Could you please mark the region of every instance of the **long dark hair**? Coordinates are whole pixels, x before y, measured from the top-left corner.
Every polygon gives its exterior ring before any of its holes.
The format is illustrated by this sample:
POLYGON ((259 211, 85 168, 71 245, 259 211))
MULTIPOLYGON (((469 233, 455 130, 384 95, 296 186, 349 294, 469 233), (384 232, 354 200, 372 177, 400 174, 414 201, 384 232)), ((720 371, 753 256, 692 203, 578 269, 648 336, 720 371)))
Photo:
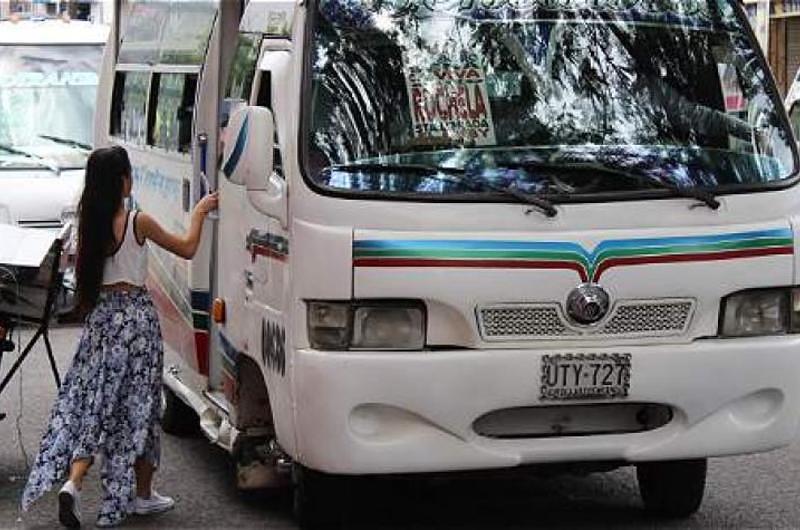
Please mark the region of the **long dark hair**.
POLYGON ((92 309, 97 301, 102 283, 105 260, 116 244, 113 228, 113 217, 120 208, 123 200, 124 179, 131 176, 131 167, 127 152, 122 147, 114 146, 107 148, 99 148, 92 152, 87 160, 84 189, 78 207, 78 248, 76 268, 78 310, 84 314, 92 309))

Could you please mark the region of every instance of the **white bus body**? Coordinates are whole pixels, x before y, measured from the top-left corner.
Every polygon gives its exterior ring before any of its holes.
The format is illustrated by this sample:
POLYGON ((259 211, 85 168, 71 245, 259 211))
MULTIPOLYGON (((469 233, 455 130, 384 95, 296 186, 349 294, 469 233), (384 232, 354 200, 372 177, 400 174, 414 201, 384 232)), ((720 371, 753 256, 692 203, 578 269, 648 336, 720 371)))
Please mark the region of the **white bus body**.
POLYGON ((658 512, 684 516, 700 506, 707 457, 766 451, 791 443, 797 433, 800 406, 799 303, 797 154, 773 81, 737 1, 675 2, 672 12, 631 5, 585 10, 539 3, 409 2, 374 9, 371 0, 250 1, 241 20, 237 2, 134 3, 121 8, 129 34, 117 35, 102 76, 96 135, 128 148, 135 169, 134 199, 172 229, 186 228, 190 207, 205 190, 202 168, 221 195, 219 219, 207 224, 200 253, 190 262, 153 252, 151 285, 172 354, 167 371, 165 429, 186 428, 186 405, 198 413, 205 435, 236 454, 240 487, 262 486, 275 478, 268 465, 294 464, 300 512, 336 497, 337 490, 317 489, 334 475, 418 473, 507 468, 546 463, 636 464, 646 506, 658 512), (145 22, 166 27, 161 41, 147 36, 145 22))
POLYGON ((67 21, 47 20, 0 21, 0 222, 59 230, 67 219, 73 218, 82 185, 86 158, 93 142, 93 118, 100 65, 109 30, 108 26, 81 21, 67 21))

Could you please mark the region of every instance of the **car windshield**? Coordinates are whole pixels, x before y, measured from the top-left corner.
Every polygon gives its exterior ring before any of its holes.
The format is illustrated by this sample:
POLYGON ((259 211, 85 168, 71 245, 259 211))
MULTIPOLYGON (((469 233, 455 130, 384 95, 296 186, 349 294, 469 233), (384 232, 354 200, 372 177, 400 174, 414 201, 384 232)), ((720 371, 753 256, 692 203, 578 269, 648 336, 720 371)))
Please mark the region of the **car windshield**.
POLYGON ((312 182, 328 189, 375 194, 453 194, 496 190, 498 185, 557 197, 582 196, 671 187, 719 190, 740 186, 755 187, 791 178, 795 171, 795 149, 780 102, 734 0, 664 0, 660 1, 534 0, 321 0, 312 20, 311 105, 305 151, 305 172, 312 182))
POLYGON ((86 158, 93 139, 93 119, 98 78, 98 71, 103 45, 0 45, 0 169, 41 166, 63 169, 84 167, 86 158))

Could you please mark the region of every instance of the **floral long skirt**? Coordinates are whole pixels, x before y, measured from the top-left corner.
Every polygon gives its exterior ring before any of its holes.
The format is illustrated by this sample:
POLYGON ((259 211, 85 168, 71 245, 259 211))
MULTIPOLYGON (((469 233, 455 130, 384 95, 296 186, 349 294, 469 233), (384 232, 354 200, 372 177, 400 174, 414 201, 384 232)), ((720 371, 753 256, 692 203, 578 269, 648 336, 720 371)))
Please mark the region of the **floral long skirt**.
POLYGON ((100 457, 101 463, 100 473, 104 496, 98 516, 99 524, 115 524, 124 519, 131 509, 135 494, 134 462, 141 457, 158 467, 160 457, 160 400, 163 353, 161 334, 156 312, 149 294, 142 289, 129 292, 113 291, 102 292, 98 303, 88 317, 75 356, 62 384, 22 497, 22 509, 27 510, 32 503, 55 485, 66 479, 73 460, 100 457))

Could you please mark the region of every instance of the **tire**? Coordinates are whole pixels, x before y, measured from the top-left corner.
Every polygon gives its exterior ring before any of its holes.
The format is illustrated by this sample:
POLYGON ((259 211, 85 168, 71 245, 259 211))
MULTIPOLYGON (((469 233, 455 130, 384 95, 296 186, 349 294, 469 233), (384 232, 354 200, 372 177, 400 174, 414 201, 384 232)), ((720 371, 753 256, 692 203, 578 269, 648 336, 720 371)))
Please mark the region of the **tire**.
POLYGON ((698 510, 702 502, 704 494, 707 469, 707 459, 655 462, 637 464, 637 477, 640 493, 647 512, 662 518, 684 518, 690 516, 698 510))
POLYGON ((347 499, 345 478, 320 472, 295 464, 293 471, 294 484, 293 503, 293 509, 295 517, 301 529, 306 530, 325 528, 340 528, 343 522, 345 503, 347 499))
POLYGON ((163 431, 169 434, 179 436, 190 436, 196 434, 199 430, 199 419, 195 411, 185 403, 167 386, 163 384, 162 412, 161 424, 163 431))

